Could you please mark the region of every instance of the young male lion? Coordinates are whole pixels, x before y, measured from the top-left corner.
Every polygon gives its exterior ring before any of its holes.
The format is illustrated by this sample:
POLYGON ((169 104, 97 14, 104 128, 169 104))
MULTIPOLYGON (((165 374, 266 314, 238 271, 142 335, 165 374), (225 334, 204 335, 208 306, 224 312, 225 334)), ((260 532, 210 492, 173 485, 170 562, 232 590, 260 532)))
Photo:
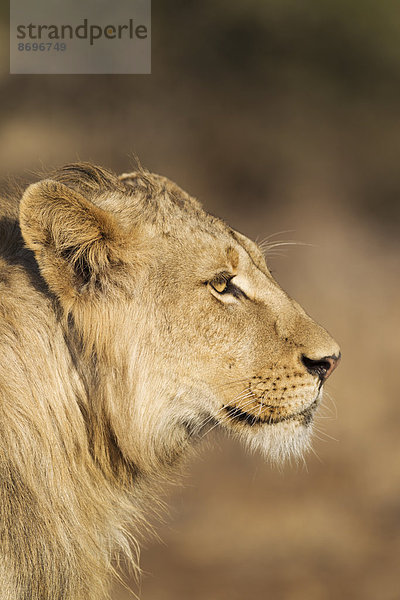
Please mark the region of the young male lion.
POLYGON ((321 397, 322 386, 340 357, 338 345, 275 282, 257 245, 202 209, 200 204, 168 179, 141 170, 118 177, 104 169, 87 164, 72 164, 29 186, 21 197, 2 199, 0 229, 0 596, 2 600, 96 600, 106 596, 112 557, 118 551, 130 552, 126 527, 139 520, 146 498, 153 497, 156 483, 167 475, 204 428, 218 424, 277 461, 307 448, 315 410, 321 397))

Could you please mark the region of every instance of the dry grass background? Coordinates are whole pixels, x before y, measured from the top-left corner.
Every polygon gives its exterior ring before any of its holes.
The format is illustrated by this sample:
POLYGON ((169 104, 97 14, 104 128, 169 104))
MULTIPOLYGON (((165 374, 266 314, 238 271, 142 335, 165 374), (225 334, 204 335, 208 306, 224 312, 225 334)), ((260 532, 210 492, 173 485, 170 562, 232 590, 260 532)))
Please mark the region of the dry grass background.
MULTIPOLYGON (((169 491, 167 522, 157 527, 162 542, 148 541, 142 555, 143 578, 140 593, 142 600, 332 600, 338 598, 361 600, 398 600, 400 596, 400 440, 399 363, 400 359, 399 278, 400 169, 400 21, 396 2, 330 2, 277 0, 265 2, 185 1, 169 7, 153 2, 153 74, 149 76, 8 76, 7 13, 3 4, 0 89, 0 162, 3 176, 26 175, 30 171, 80 158, 95 161, 120 171, 129 169, 129 153, 138 153, 144 165, 173 179, 202 200, 207 209, 222 216, 247 235, 260 239, 276 231, 291 230, 277 237, 311 244, 307 246, 289 246, 282 256, 271 257, 270 264, 279 282, 342 343, 343 361, 327 387, 330 397, 317 424, 315 451, 303 465, 272 469, 257 456, 250 456, 233 441, 214 434, 187 468, 184 484, 169 491)), ((131 597, 121 586, 115 585, 115 600, 125 600, 131 597)))

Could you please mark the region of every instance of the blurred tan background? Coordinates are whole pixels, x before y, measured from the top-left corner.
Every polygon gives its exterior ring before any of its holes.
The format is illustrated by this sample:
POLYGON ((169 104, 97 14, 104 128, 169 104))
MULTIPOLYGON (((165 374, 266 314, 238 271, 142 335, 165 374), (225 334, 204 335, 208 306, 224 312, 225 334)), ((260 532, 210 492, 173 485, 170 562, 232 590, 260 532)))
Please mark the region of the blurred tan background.
MULTIPOLYGON (((340 598, 359 600, 400 600, 400 406, 399 397, 400 343, 399 301, 400 151, 400 7, 399 2, 362 0, 218 0, 162 2, 153 1, 153 74, 149 76, 8 76, 8 15, 6 3, 1 3, 0 102, 0 160, 2 176, 29 176, 29 172, 81 158, 121 171, 130 169, 130 154, 137 153, 145 167, 168 176, 201 199, 207 209, 226 218, 234 227, 257 239, 282 231, 275 239, 294 240, 311 245, 291 246, 269 261, 277 280, 340 341, 344 359, 332 378, 317 427, 314 451, 304 465, 272 469, 258 456, 250 456, 234 442, 215 434, 188 467, 183 485, 169 491, 170 512, 158 529, 162 542, 148 540, 142 554, 143 579, 140 587, 132 585, 142 600, 328 600, 340 598)), ((126 600, 133 596, 116 584, 115 600, 126 600)))

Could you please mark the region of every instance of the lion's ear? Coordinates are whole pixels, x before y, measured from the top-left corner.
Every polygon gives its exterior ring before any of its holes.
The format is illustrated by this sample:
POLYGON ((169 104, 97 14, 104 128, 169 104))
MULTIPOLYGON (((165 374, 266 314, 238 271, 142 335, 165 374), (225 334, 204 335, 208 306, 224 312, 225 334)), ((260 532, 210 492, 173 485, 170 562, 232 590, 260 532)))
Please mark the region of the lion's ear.
POLYGON ((76 295, 88 290, 100 289, 106 285, 112 265, 122 264, 126 250, 124 246, 125 238, 113 216, 93 204, 77 192, 60 183, 50 180, 43 180, 28 187, 22 198, 20 206, 20 225, 22 234, 28 248, 34 251, 41 272, 51 290, 61 298, 73 300, 76 295))

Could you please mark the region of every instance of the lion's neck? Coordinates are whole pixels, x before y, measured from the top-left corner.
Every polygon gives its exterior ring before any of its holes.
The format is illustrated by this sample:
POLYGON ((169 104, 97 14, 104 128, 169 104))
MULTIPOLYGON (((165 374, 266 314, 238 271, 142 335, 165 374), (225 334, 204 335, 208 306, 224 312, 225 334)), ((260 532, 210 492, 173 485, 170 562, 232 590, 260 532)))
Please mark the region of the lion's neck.
MULTIPOLYGON (((39 316, 33 293, 32 302, 20 307, 22 312, 19 338, 11 348, 7 346, 8 363, 13 368, 0 371, 1 387, 5 394, 0 403, 0 532, 0 566, 0 587, 5 600, 13 600, 17 597, 26 600, 100 600, 107 587, 113 551, 119 549, 130 555, 126 532, 127 526, 141 520, 138 498, 145 483, 138 481, 134 465, 120 450, 108 415, 106 398, 91 396, 95 388, 82 367, 66 346, 65 333, 52 312, 50 302, 39 316), (96 400, 100 401, 101 410, 96 412, 96 400)), ((9 317, 16 318, 14 307, 9 317)))

